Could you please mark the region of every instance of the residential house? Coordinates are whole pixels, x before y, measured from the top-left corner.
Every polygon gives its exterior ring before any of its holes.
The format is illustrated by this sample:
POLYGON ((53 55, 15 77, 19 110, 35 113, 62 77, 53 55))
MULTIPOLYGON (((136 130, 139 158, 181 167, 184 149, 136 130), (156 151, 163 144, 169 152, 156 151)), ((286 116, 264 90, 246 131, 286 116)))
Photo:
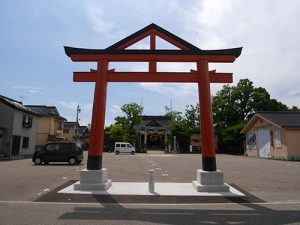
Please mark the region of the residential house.
POLYGON ((72 142, 77 140, 79 139, 79 135, 78 131, 79 123, 75 122, 64 122, 63 134, 62 135, 66 141, 72 141, 72 142))
POLYGON ((246 135, 246 151, 249 156, 253 156, 269 158, 273 158, 293 160, 300 160, 300 112, 257 112, 251 119, 242 130, 241 133, 246 135))
POLYGON ((33 154, 35 150, 36 138, 37 123, 39 116, 38 114, 22 104, 22 102, 17 101, 4 96, 0 95, 0 155, 6 157, 21 155, 29 155, 33 154))
POLYGON ((61 117, 56 107, 55 106, 35 105, 26 105, 26 107, 38 114, 41 116, 38 119, 36 138, 36 143, 37 147, 44 145, 49 142, 62 141, 64 140, 63 133, 64 123, 66 120, 65 118, 61 117))
POLYGON ((88 126, 78 126, 78 132, 77 130, 80 139, 83 140, 89 139, 90 135, 90 125, 91 127, 90 123, 88 126))

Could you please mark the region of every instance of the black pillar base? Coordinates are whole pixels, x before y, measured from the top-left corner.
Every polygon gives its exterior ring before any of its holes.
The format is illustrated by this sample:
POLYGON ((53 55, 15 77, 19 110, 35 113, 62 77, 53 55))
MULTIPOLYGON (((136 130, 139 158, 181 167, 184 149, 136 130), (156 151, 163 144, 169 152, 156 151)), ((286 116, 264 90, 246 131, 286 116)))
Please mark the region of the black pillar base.
POLYGON ((102 168, 102 156, 88 156, 87 165, 87 170, 101 170, 102 168))
POLYGON ((202 163, 203 171, 216 171, 216 158, 214 157, 202 157, 202 163))

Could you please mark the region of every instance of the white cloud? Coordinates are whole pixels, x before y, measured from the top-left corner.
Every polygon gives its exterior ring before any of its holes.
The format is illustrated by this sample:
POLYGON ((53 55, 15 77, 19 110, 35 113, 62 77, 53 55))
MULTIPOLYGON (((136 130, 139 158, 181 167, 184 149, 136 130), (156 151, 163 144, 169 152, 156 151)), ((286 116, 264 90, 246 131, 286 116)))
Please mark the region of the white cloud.
POLYGON ((94 1, 88 1, 86 5, 86 12, 90 23, 93 30, 94 31, 103 35, 109 36, 110 35, 113 33, 114 33, 114 24, 111 20, 109 21, 105 19, 105 10, 102 9, 101 5, 94 1))
POLYGON ((83 125, 87 125, 90 123, 91 123, 93 104, 91 103, 86 103, 82 104, 76 101, 72 101, 56 100, 58 101, 53 101, 54 105, 58 108, 58 110, 62 116, 67 118, 69 122, 70 121, 75 121, 77 108, 78 104, 80 108, 81 109, 78 115, 79 121, 79 123, 83 125))
MULTIPOLYGON (((198 89, 197 84, 189 83, 179 83, 181 84, 175 83, 140 83, 139 86, 144 89, 154 92, 162 94, 172 95, 180 97, 187 97, 191 95, 193 95, 193 96, 198 93, 198 89)), ((192 69, 196 69, 196 64, 194 63, 157 63, 157 68, 159 72, 188 72, 192 69)))
POLYGON ((173 96, 182 97, 188 97, 192 95, 194 96, 198 94, 198 88, 196 84, 191 83, 173 84, 153 83, 139 83, 140 87, 147 90, 157 93, 162 94, 173 96))
POLYGON ((16 84, 13 82, 8 82, 6 83, 12 85, 10 86, 11 88, 23 91, 27 91, 29 93, 33 93, 33 94, 37 93, 42 94, 42 88, 38 87, 31 86, 20 84, 16 84))
POLYGON ((77 109, 77 105, 79 105, 79 103, 75 101, 69 101, 57 100, 59 101, 55 101, 55 103, 63 107, 68 109, 75 110, 77 109))
POLYGON ((115 114, 123 112, 121 111, 121 107, 118 105, 115 104, 111 106, 109 110, 109 112, 114 113, 115 114))
MULTIPOLYGON (((205 0, 203 1, 198 1, 196 5, 186 8, 183 13, 186 26, 186 33, 192 43, 203 49, 212 49, 238 47, 243 46, 243 51, 240 57, 232 65, 213 65, 220 71, 224 70, 234 72, 234 81, 236 82, 242 78, 248 78, 253 81, 255 86, 261 86, 267 89, 270 93, 272 98, 276 98, 284 103, 291 105, 290 92, 296 92, 299 88, 299 77, 298 73, 299 67, 298 59, 300 58, 300 34, 298 18, 300 7, 300 1, 288 1, 284 3, 279 0, 276 1, 272 0, 262 1, 258 0, 246 1, 231 1, 205 0)), ((300 99, 293 98, 293 104, 300 105, 300 99)))

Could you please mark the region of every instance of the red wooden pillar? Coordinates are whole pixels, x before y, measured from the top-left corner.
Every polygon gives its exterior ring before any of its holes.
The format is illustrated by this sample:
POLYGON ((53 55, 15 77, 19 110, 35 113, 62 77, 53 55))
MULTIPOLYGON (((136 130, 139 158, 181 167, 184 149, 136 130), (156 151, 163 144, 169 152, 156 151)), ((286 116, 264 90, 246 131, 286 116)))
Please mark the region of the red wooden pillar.
POLYGON ((95 87, 94 94, 93 111, 92 116, 92 121, 90 137, 90 141, 88 154, 87 169, 90 170, 97 170, 102 169, 102 158, 103 152, 104 136, 105 116, 106 102, 107 84, 107 80, 108 60, 99 60, 97 66, 97 71, 95 87))
POLYGON ((204 171, 216 171, 215 145, 214 138, 214 130, 213 126, 212 107, 211 102, 210 83, 208 61, 206 60, 202 60, 197 62, 198 78, 199 82, 198 83, 199 101, 200 111, 200 124, 201 142, 202 162, 202 166, 204 171))

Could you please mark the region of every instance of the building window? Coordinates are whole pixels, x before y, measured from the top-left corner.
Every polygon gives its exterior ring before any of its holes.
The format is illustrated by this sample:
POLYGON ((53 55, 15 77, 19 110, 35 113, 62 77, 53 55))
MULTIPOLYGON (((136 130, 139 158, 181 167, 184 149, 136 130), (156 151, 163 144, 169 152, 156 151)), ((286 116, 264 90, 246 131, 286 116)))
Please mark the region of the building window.
POLYGON ((65 134, 69 134, 70 130, 68 129, 63 129, 63 133, 65 134))
POLYGON ((62 130, 63 128, 62 129, 62 125, 63 127, 62 122, 58 122, 57 125, 57 130, 62 130))
POLYGON ((31 128, 32 126, 32 124, 33 118, 27 115, 23 115, 22 127, 25 128, 31 128))
POLYGON ((29 146, 29 137, 23 137, 22 146, 22 148, 28 148, 29 146))

